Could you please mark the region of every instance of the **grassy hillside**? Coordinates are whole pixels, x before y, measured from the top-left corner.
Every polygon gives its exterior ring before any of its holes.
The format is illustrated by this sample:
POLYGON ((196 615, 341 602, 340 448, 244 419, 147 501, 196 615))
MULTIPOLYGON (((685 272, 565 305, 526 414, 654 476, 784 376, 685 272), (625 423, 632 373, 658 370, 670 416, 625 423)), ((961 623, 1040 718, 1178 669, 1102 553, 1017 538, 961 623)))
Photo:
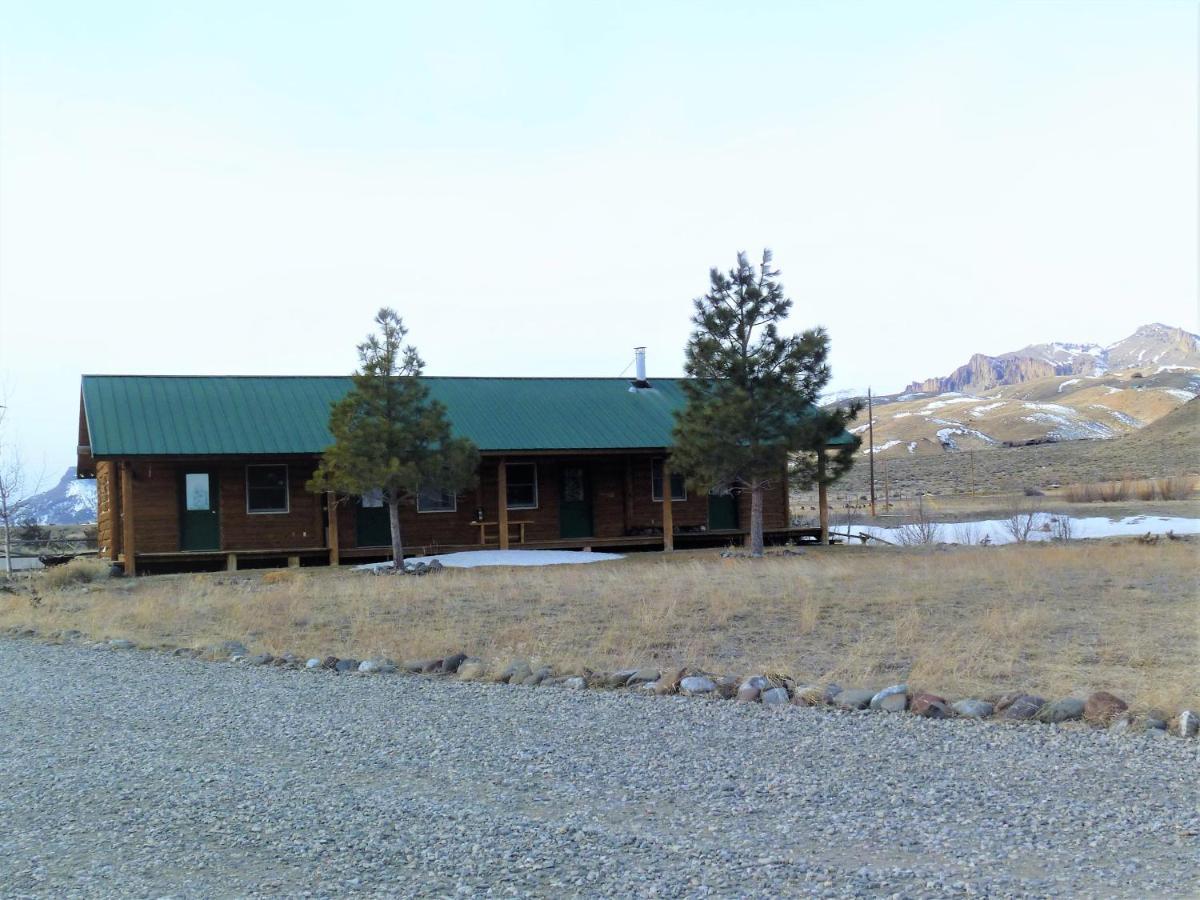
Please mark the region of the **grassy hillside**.
MULTIPOLYGON (((1189 369, 1142 372, 1126 371, 1094 376, 1055 376, 996 388, 978 393, 910 394, 877 398, 874 407, 874 441, 877 460, 944 455, 1017 443, 1112 438, 1134 432, 1158 420, 1200 393, 1200 375, 1189 369)), ((868 424, 865 410, 850 428, 866 440, 868 424)))
MULTIPOLYGON (((885 469, 893 494, 899 491, 908 496, 916 491, 949 494, 977 491, 996 492, 1045 487, 1052 484, 1105 481, 1127 477, 1144 478, 1200 473, 1200 398, 1189 401, 1139 431, 1108 440, 1076 440, 1012 448, 985 446, 980 449, 876 459, 876 494, 882 498, 885 469)), ((864 457, 834 491, 838 495, 867 493, 869 463, 864 457)))

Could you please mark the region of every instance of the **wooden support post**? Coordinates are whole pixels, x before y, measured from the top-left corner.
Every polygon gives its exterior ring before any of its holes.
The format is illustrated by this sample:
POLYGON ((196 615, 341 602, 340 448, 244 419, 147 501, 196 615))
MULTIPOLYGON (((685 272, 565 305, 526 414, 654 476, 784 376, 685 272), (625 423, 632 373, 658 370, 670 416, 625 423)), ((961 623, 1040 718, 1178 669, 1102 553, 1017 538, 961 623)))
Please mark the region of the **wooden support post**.
POLYGON ((121 473, 119 463, 109 463, 109 477, 110 483, 109 498, 110 502, 108 519, 112 545, 111 560, 116 563, 121 557, 123 541, 121 511, 122 507, 120 498, 121 473))
POLYGON ((300 568, 300 556, 296 555, 292 555, 287 557, 287 564, 288 568, 300 568))
POLYGON ((662 464, 662 522, 664 542, 664 552, 670 552, 674 550, 673 533, 673 520, 671 476, 669 461, 664 458, 662 464))
POLYGON ((818 450, 817 467, 818 494, 820 529, 820 544, 829 545, 829 514, 826 477, 826 462, 825 449, 818 450))
POLYGON ((340 565, 340 549, 339 544, 337 500, 336 493, 331 491, 326 493, 327 505, 327 541, 329 548, 329 565, 334 566, 340 565))
POLYGON ((127 576, 136 576, 136 547, 134 526, 133 473, 131 464, 127 462, 121 462, 121 522, 122 544, 124 555, 124 571, 127 576))
POLYGON ((226 561, 226 570, 230 572, 237 571, 238 566, 237 563, 237 553, 228 553, 226 561))
POLYGON ((500 550, 509 550, 507 491, 507 482, 506 461, 502 458, 498 464, 497 476, 498 480, 498 538, 500 550))

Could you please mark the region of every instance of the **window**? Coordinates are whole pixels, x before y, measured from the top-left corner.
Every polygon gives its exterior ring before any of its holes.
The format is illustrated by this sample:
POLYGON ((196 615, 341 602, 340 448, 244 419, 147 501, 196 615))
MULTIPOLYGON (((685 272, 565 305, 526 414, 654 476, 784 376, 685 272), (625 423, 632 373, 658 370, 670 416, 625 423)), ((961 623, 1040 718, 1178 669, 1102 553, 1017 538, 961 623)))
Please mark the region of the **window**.
MULTIPOLYGON (((652 463, 652 500, 658 502, 663 501, 663 486, 662 482, 663 466, 663 459, 655 459, 652 463)), ((671 501, 687 501, 686 482, 682 474, 675 472, 671 472, 671 501)))
POLYGON ((364 493, 360 498, 360 505, 364 508, 381 508, 384 506, 383 493, 381 488, 377 488, 364 493))
POLYGON ((286 464, 278 465, 251 465, 246 468, 247 513, 287 513, 289 509, 288 474, 286 464))
POLYGON ((210 482, 208 473, 186 473, 185 478, 185 510, 190 511, 207 511, 212 509, 210 494, 210 482))
POLYGON ((521 464, 508 464, 506 468, 507 484, 507 509, 534 509, 538 507, 537 473, 536 464, 529 463, 521 464))
POLYGON ((421 513, 444 512, 456 512, 456 494, 435 486, 424 486, 418 491, 417 502, 417 511, 421 513))

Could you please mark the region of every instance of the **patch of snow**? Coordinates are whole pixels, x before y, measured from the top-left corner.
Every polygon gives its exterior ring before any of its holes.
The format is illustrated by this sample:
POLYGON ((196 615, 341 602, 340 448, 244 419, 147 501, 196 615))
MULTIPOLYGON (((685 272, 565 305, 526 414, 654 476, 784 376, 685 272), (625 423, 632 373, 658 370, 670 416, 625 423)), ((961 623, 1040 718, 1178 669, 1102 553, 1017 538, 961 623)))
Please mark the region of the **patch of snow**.
MULTIPOLYGON (((469 568, 495 566, 543 566, 565 564, 581 564, 623 559, 623 554, 583 551, 558 550, 483 550, 459 552, 410 558, 405 561, 410 564, 421 562, 427 563, 437 560, 444 566, 450 568, 469 568)), ((357 566, 360 571, 392 567, 391 561, 357 566)))
POLYGON ((1076 411, 1069 407, 1057 404, 1029 402, 1025 402, 1021 404, 1024 408, 1043 411, 1068 416, 1074 415, 1076 411))
POLYGON ((1163 392, 1171 396, 1184 402, 1190 401, 1195 395, 1191 392, 1180 389, 1172 388, 1163 389, 1163 392))
POLYGON ((892 416, 893 419, 898 419, 912 416, 915 413, 909 412, 904 412, 898 413, 892 416))
POLYGON ((970 413, 973 417, 977 417, 991 410, 1004 406, 1006 401, 1001 401, 979 406, 972 409, 970 413))
POLYGON ((917 442, 913 441, 907 444, 907 449, 909 454, 915 454, 917 446, 917 442))
POLYGON ((1115 433, 1110 427, 1098 422, 1081 419, 1072 420, 1064 416, 1053 413, 1037 412, 1032 415, 1021 417, 1023 421, 1040 424, 1047 424, 1055 426, 1047 433, 1048 437, 1060 440, 1071 440, 1087 438, 1112 438, 1115 433))
POLYGON ((1192 366, 1180 365, 1167 365, 1163 366, 1158 366, 1154 374, 1160 374, 1164 372, 1175 372, 1196 371, 1200 371, 1200 368, 1192 366))
POLYGON ((1144 427, 1143 423, 1128 414, 1121 412, 1100 404, 1091 404, 1091 408, 1101 409, 1122 423, 1131 427, 1138 428, 1144 427))
POLYGON ((920 414, 927 414, 935 410, 954 404, 977 401, 979 398, 971 396, 963 396, 960 394, 954 393, 941 395, 941 397, 947 399, 940 399, 929 402, 920 412, 920 414))
POLYGON ((1058 394, 1062 392, 1064 388, 1070 385, 1080 383, 1082 379, 1077 378, 1073 378, 1063 382, 1058 386, 1057 390, 1058 394))
POLYGON ((944 449, 955 450, 959 449, 958 444, 954 439, 954 435, 959 435, 975 437, 987 443, 997 443, 993 438, 977 430, 969 428, 960 423, 937 419, 931 419, 934 423, 948 426, 937 431, 937 436, 944 449))
POLYGON ((873 452, 878 453, 885 451, 893 446, 900 444, 901 440, 892 439, 874 447, 873 450, 870 448, 865 448, 861 451, 863 455, 868 455, 873 452))
POLYGON ((870 428, 871 424, 877 421, 873 419, 869 422, 862 425, 857 426, 848 430, 853 434, 858 434, 864 432, 870 428))
POLYGON ((927 392, 916 392, 912 393, 908 393, 900 395, 896 398, 898 402, 901 402, 911 400, 922 397, 927 396, 927 392))
MULTIPOLYGON (((1070 521, 1072 539, 1078 539, 1143 535, 1148 533, 1161 535, 1170 532, 1179 535, 1200 534, 1200 518, 1131 516, 1118 519, 1102 517, 1065 517, 1070 521)), ((1014 538, 1005 526, 1005 520, 983 520, 974 522, 946 523, 943 527, 945 533, 970 533, 975 541, 980 541, 986 536, 991 544, 1005 544, 1014 542, 1014 538)), ((1042 513, 1035 529, 1029 533, 1029 541, 1050 541, 1053 536, 1049 526, 1054 514, 1042 513)), ((898 544, 900 527, 859 526, 852 533, 865 532, 898 544)))

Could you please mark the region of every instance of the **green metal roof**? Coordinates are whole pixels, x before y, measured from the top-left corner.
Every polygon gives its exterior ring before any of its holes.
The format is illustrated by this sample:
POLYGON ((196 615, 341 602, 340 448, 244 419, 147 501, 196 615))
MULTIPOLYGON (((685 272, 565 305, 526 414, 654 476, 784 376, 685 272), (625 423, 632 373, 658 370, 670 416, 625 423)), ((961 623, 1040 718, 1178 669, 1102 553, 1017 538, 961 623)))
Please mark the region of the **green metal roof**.
MULTIPOLYGON (((142 376, 84 375, 81 391, 93 457, 320 454, 332 441, 328 426, 331 405, 351 389, 350 377, 266 376, 142 376)), ((469 437, 482 451, 516 451, 657 448, 670 446, 675 410, 685 403, 679 379, 654 379, 650 389, 632 390, 629 380, 610 378, 513 378, 423 377, 433 398, 445 404, 455 435, 469 437)))

